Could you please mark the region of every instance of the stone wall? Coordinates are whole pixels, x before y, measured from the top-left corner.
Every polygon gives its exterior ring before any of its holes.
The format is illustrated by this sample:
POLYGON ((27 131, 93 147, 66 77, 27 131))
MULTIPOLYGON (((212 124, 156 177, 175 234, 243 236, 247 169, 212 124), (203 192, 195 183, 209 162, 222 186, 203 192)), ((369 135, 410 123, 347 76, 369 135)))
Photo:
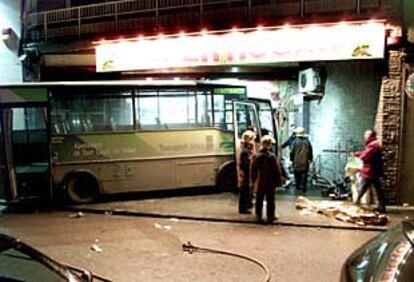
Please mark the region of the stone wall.
POLYGON ((382 142, 383 149, 384 175, 382 182, 383 189, 386 191, 386 195, 389 203, 394 203, 398 202, 398 192, 400 175, 401 147, 401 138, 402 94, 402 70, 404 53, 396 51, 390 51, 389 57, 388 76, 383 78, 382 83, 376 121, 376 127, 379 138, 382 142))

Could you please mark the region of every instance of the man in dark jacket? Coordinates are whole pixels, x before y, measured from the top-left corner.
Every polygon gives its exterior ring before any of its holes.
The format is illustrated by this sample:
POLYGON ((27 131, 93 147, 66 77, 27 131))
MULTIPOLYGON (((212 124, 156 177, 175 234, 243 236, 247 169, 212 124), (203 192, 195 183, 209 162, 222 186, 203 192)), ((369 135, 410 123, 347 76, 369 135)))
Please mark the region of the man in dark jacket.
POLYGON ((295 133, 296 137, 291 146, 290 158, 293 164, 293 167, 296 185, 296 190, 301 190, 306 194, 307 186, 306 188, 307 180, 307 176, 309 168, 309 164, 312 162, 313 156, 313 151, 312 146, 309 140, 305 137, 305 133, 303 127, 299 127, 295 129, 295 133))
POLYGON ((362 197, 366 192, 371 185, 376 191, 377 196, 378 200, 378 212, 386 212, 385 204, 385 200, 383 191, 380 186, 380 177, 382 174, 382 151, 381 146, 379 142, 376 138, 376 132, 373 130, 366 130, 364 134, 365 146, 364 151, 359 152, 355 152, 354 155, 360 158, 363 162, 363 166, 360 172, 361 178, 362 178, 360 191, 359 191, 356 203, 359 204, 362 197))
POLYGON ((266 197, 267 207, 267 222, 270 223, 275 220, 275 191, 276 187, 281 186, 282 182, 281 169, 278 161, 275 155, 271 152, 272 144, 274 141, 272 137, 267 135, 261 139, 261 147, 259 153, 254 157, 252 165, 252 182, 257 184, 256 204, 255 208, 257 220, 263 223, 262 214, 264 197, 266 197))

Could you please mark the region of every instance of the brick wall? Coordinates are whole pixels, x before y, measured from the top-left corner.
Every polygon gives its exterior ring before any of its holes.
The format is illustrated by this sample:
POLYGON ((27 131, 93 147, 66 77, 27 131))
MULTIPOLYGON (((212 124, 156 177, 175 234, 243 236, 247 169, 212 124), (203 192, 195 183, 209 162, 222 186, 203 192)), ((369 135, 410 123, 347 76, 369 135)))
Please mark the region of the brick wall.
POLYGON ((325 86, 325 94, 322 100, 314 100, 308 101, 310 114, 309 119, 309 131, 314 149, 314 156, 319 156, 315 163, 320 170, 323 176, 333 179, 343 176, 347 156, 346 151, 353 151, 363 149, 363 134, 366 129, 374 127, 380 91, 382 73, 384 68, 383 63, 379 61, 354 61, 350 62, 333 62, 319 65, 326 68, 327 80, 325 86), (336 150, 341 152, 331 152, 336 150))

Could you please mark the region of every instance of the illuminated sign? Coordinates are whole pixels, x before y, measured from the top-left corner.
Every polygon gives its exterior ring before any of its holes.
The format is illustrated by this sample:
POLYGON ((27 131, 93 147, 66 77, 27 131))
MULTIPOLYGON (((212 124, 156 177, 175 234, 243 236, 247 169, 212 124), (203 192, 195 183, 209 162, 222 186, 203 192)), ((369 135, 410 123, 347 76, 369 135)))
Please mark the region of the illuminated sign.
POLYGON ((268 63, 291 62, 336 60, 371 59, 383 58, 385 41, 385 24, 381 22, 359 22, 357 23, 341 23, 335 24, 273 27, 239 30, 235 30, 225 33, 214 32, 172 36, 163 36, 103 42, 96 46, 96 68, 98 72, 156 69, 175 67, 257 64, 268 63))

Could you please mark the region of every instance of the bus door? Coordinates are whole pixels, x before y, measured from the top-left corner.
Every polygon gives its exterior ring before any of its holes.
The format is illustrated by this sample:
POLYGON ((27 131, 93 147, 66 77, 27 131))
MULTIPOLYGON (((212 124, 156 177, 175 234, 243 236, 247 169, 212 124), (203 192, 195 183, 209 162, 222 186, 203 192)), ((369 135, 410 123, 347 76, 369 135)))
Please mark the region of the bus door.
POLYGON ((269 100, 254 98, 249 98, 249 101, 251 101, 255 103, 259 119, 260 125, 260 131, 263 136, 265 135, 269 135, 273 137, 276 143, 277 144, 274 144, 273 152, 278 153, 277 149, 278 147, 278 136, 277 129, 274 116, 274 112, 270 101, 269 100))
POLYGON ((37 198, 46 199, 50 197, 50 188, 49 175, 50 171, 49 150, 47 128, 47 110, 45 106, 22 106, 7 106, 2 108, 1 113, 1 136, 4 155, 2 158, 2 172, 4 191, 3 195, 6 199, 11 201, 32 198, 37 198))
MULTIPOLYGON (((256 144, 256 152, 259 148, 259 143, 261 136, 259 118, 255 104, 250 102, 241 102, 235 101, 233 105, 234 113, 233 121, 234 125, 234 135, 236 163, 237 164, 239 163, 240 147, 242 134, 247 130, 251 130, 257 133, 255 140, 256 144)), ((239 175, 239 167, 240 166, 236 165, 237 169, 237 175, 239 175)))
POLYGON ((15 186, 11 187, 12 180, 11 176, 9 169, 8 170, 9 165, 7 161, 9 159, 6 155, 11 153, 5 150, 6 139, 10 136, 5 136, 4 119, 8 118, 7 117, 7 111, 0 107, 0 200, 5 202, 11 198, 15 195, 15 186))

